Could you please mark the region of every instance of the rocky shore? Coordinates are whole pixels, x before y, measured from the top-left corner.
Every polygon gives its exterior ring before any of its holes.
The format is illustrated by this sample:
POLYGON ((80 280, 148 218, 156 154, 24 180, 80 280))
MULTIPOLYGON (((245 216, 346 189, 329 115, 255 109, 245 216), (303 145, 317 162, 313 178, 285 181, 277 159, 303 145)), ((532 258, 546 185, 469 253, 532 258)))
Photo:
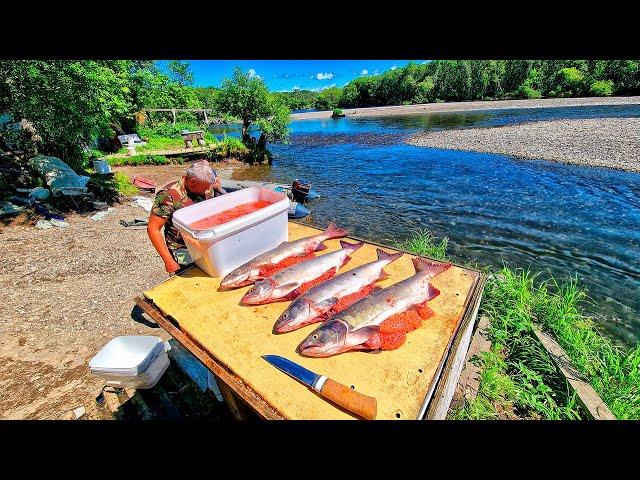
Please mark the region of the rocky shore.
POLYGON ((477 128, 420 132, 407 141, 413 145, 452 150, 463 150, 502 154, 529 159, 542 159, 582 165, 640 172, 640 118, 600 118, 574 120, 544 121, 489 128, 477 128))

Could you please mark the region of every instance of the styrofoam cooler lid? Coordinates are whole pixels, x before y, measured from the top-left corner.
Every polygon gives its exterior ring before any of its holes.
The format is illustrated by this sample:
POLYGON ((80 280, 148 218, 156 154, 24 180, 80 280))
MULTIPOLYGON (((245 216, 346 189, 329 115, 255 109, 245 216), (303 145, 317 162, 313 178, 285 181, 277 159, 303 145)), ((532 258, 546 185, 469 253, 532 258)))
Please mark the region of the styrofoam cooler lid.
POLYGON ((102 348, 92 359, 89 363, 89 367, 93 373, 104 373, 116 375, 131 376, 135 376, 144 371, 152 360, 160 354, 166 349, 165 343, 160 337, 154 336, 120 336, 113 339, 102 348))

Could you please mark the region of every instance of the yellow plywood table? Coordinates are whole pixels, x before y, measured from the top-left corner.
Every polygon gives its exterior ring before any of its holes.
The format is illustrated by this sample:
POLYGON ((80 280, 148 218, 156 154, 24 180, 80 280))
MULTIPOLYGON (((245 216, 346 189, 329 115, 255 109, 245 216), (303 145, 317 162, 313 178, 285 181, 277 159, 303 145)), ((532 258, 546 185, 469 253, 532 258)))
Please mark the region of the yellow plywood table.
MULTIPOLYGON (((249 287, 228 291, 218 291, 220 279, 210 277, 197 267, 169 279, 144 293, 145 297, 167 318, 171 318, 178 327, 216 362, 285 419, 350 419, 355 417, 340 409, 266 362, 261 355, 276 354, 290 359, 317 373, 322 374, 377 399, 379 419, 417 419, 424 411, 425 397, 431 388, 469 304, 470 295, 479 277, 479 272, 453 266, 432 280, 432 284, 442 293, 428 304, 435 314, 418 329, 409 333, 405 344, 397 350, 372 353, 362 352, 349 352, 329 358, 306 358, 296 353, 296 347, 318 324, 313 325, 285 334, 272 334, 273 324, 290 302, 281 302, 258 306, 240 306, 239 301, 249 287)), ((414 274, 411 255, 407 254, 385 268, 391 276, 378 284, 384 288, 414 274)), ((340 270, 347 271, 377 258, 375 245, 366 244, 352 255, 352 260, 340 270)), ((289 222, 289 239, 293 240, 319 233, 317 229, 289 222)), ((319 255, 340 249, 339 239, 325 242, 328 248, 319 255)))

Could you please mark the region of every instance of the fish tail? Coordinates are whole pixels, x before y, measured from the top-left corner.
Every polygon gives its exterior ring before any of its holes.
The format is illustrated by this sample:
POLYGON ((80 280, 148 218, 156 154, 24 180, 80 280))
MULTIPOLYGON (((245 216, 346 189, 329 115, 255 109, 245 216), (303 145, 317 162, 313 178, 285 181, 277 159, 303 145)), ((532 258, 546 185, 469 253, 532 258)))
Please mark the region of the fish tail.
POLYGON ((388 260, 389 264, 395 261, 400 258, 403 254, 403 252, 389 253, 384 251, 379 248, 376 249, 378 260, 388 260))
POLYGON ((330 222, 326 229, 324 230, 323 235, 327 239, 338 238, 343 237, 348 235, 348 231, 342 228, 338 228, 334 222, 330 222))
POLYGON ((364 244, 363 242, 355 243, 355 244, 341 240, 340 243, 342 249, 347 251, 348 255, 362 247, 364 244))
POLYGON ((421 257, 414 257, 412 261, 416 272, 427 272, 431 278, 432 278, 446 270, 451 267, 451 263, 446 263, 434 261, 421 257))

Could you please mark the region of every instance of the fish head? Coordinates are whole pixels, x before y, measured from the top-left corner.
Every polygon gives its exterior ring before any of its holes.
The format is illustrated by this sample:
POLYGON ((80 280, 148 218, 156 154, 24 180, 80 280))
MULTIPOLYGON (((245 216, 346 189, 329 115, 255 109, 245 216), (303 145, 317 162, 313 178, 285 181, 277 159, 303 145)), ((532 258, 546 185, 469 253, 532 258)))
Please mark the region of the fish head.
POLYGON ((348 332, 348 325, 344 322, 340 320, 330 320, 322 325, 313 332, 299 345, 297 350, 301 355, 313 357, 326 357, 340 353, 344 350, 346 340, 348 332))
POLYGON ((273 279, 269 278, 265 278, 256 282, 252 288, 244 295, 241 301, 244 304, 255 305, 263 303, 270 299, 277 285, 273 279))
POLYGON ((257 272, 250 266, 241 266, 226 275, 221 282, 220 286, 223 288, 236 288, 240 287, 245 286, 251 283, 257 272))
POLYGON ((274 332, 279 333, 289 332, 305 325, 313 318, 312 306, 310 300, 304 298, 300 298, 293 301, 290 305, 282 314, 278 319, 274 326, 274 332))

